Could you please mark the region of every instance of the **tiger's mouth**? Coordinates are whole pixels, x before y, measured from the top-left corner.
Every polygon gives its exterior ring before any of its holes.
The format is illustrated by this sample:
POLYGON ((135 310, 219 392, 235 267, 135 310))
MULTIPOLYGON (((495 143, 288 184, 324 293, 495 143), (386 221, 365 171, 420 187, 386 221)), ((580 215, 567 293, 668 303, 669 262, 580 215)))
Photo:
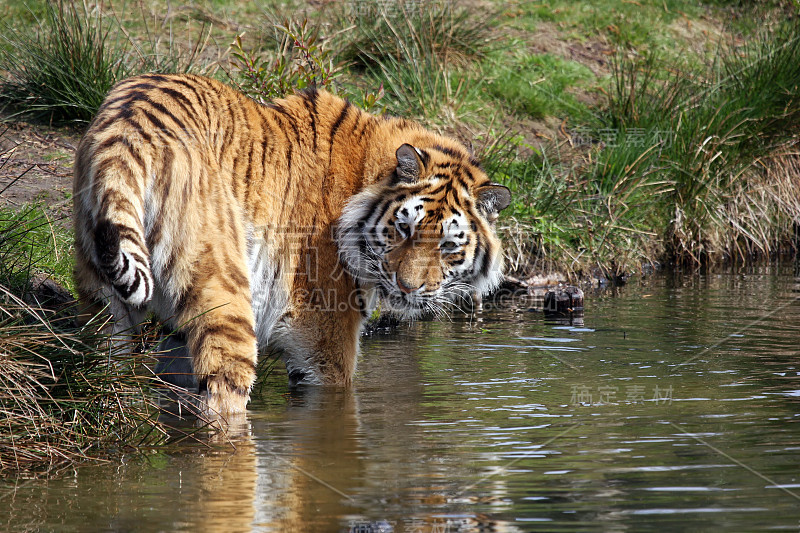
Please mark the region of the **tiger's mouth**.
POLYGON ((434 312, 437 305, 443 298, 441 289, 434 292, 416 291, 408 293, 403 291, 393 282, 382 277, 377 285, 380 299, 387 305, 390 310, 409 318, 413 318, 421 315, 427 312, 434 312))

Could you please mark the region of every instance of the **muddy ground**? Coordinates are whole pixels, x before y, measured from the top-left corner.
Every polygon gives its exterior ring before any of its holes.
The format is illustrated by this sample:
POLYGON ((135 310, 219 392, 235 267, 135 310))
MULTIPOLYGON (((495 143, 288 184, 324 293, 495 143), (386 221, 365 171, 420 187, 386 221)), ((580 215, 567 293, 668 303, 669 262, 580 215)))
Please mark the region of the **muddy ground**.
POLYGON ((75 151, 81 135, 79 131, 71 128, 56 128, 19 121, 11 121, 6 117, 0 117, 0 181, 0 207, 18 208, 26 205, 37 204, 46 205, 49 214, 63 225, 68 225, 72 206, 71 194, 72 188, 72 166, 75 151))

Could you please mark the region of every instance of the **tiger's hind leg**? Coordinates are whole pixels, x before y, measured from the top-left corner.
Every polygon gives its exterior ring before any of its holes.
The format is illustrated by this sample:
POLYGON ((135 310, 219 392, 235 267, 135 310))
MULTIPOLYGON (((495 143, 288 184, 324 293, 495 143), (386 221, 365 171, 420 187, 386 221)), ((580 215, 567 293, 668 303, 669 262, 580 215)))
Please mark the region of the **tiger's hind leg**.
POLYGON ((244 413, 254 381, 257 356, 257 347, 249 283, 242 256, 238 262, 231 256, 216 257, 227 252, 206 247, 202 260, 178 307, 181 311, 177 321, 184 325, 180 328, 185 334, 200 392, 205 402, 203 409, 208 416, 244 413))
POLYGON ((101 327, 100 331, 109 336, 108 341, 108 348, 111 356, 121 356, 133 354, 137 351, 141 332, 141 325, 145 317, 145 310, 128 305, 117 297, 112 289, 102 278, 81 252, 77 248, 76 253, 76 264, 74 275, 78 296, 78 312, 76 318, 76 322, 79 327, 85 327, 90 321, 101 327))

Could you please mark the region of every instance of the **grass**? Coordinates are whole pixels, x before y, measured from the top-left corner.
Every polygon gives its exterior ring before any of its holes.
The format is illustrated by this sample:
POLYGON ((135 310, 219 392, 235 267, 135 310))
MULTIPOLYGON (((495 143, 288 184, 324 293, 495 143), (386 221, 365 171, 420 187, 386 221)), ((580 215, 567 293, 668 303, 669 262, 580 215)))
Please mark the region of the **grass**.
POLYGON ((675 50, 674 32, 679 25, 702 25, 702 16, 710 7, 688 0, 673 0, 653 1, 647 0, 624 2, 605 2, 594 0, 571 2, 567 0, 554 0, 546 2, 519 2, 508 6, 507 10, 514 15, 513 26, 528 29, 544 24, 558 27, 568 38, 583 41, 599 39, 614 47, 634 49, 640 52, 666 51, 675 50))
POLYGON ((46 210, 38 206, 27 206, 21 209, 0 208, 0 277, 6 287, 16 294, 25 294, 30 288, 29 283, 36 271, 46 273, 62 286, 73 289, 72 272, 73 265, 72 248, 73 240, 71 232, 67 231, 48 215, 46 210))
POLYGON ((186 72, 194 70, 197 59, 202 53, 205 33, 201 32, 188 52, 181 49, 169 38, 165 44, 160 34, 152 32, 146 21, 144 23, 145 39, 131 39, 114 16, 106 14, 100 7, 73 1, 63 0, 58 2, 46 2, 40 11, 29 10, 28 14, 33 20, 33 26, 4 23, 0 28, 0 104, 12 112, 52 123, 69 123, 86 124, 91 120, 108 92, 115 83, 134 74, 144 72, 186 72))
POLYGON ((352 6, 346 6, 337 23, 353 29, 339 32, 339 38, 345 40, 340 46, 340 58, 349 65, 352 73, 366 76, 371 86, 381 85, 385 93, 383 104, 391 114, 416 117, 430 124, 441 124, 451 128, 480 112, 480 94, 483 84, 479 70, 472 63, 487 56, 492 48, 490 27, 491 13, 487 19, 477 22, 468 10, 456 7, 455 3, 432 0, 426 2, 389 4, 382 2, 368 2, 353 4, 359 8, 358 13, 352 13, 352 6))
POLYGON ((657 145, 649 145, 651 158, 657 154, 662 177, 673 185, 664 199, 662 218, 668 221, 664 234, 668 254, 679 261, 702 262, 706 256, 716 254, 745 256, 755 252, 770 254, 794 234, 792 224, 800 218, 793 192, 798 176, 790 172, 772 174, 773 180, 764 180, 767 167, 779 154, 796 152, 798 147, 797 128, 800 115, 800 24, 790 23, 751 41, 748 46, 724 49, 703 80, 679 75, 664 85, 652 83, 652 65, 643 65, 639 81, 619 69, 617 90, 610 109, 611 123, 623 131, 637 130, 667 132, 668 137, 657 145), (748 193, 756 185, 768 194, 755 196, 748 193), (776 239, 767 236, 775 231, 784 234, 776 239), (746 212, 760 215, 740 218, 746 212))
POLYGON ((124 64, 115 52, 109 39, 109 27, 100 12, 66 3, 48 3, 43 16, 36 18, 37 34, 33 38, 7 25, 0 34, 0 84, 3 90, 0 101, 31 114, 47 117, 52 121, 72 120, 86 122, 90 120, 110 89, 124 74, 124 64))
POLYGON ((62 280, 68 279, 72 261, 69 251, 71 239, 65 230, 52 225, 41 210, 29 207, 21 212, 2 211, 0 232, 0 395, 0 475, 45 472, 76 461, 105 456, 112 447, 136 447, 157 445, 169 439, 167 428, 158 422, 157 398, 152 392, 155 380, 147 369, 151 358, 146 355, 132 355, 109 349, 104 329, 95 320, 81 328, 74 325, 74 310, 55 311, 36 303, 28 281, 35 270, 45 271, 62 280))
POLYGON ((43 310, 27 305, 4 286, 0 284, 0 352, 0 428, 0 474, 47 471, 75 461, 102 456, 113 446, 154 445, 166 440, 167 432, 157 423, 153 398, 146 393, 149 389, 148 378, 139 376, 142 358, 126 358, 96 349, 104 343, 94 327, 78 330, 69 327, 67 319, 49 316, 43 310), (109 355, 116 358, 119 367, 109 365, 109 355))
MULTIPOLYGON (((496 165, 493 169, 512 188, 515 198, 510 228, 517 228, 515 238, 533 261, 545 260, 580 277, 594 272, 615 275, 637 271, 642 263, 662 261, 699 265, 722 259, 744 259, 794 250, 795 228, 800 220, 800 204, 796 192, 800 186, 797 164, 800 106, 800 25, 789 24, 753 39, 748 46, 722 49, 703 77, 678 73, 663 82, 655 74, 663 72, 657 58, 632 59, 620 54, 613 69, 613 92, 607 110, 593 126, 572 133, 573 149, 550 145, 525 160, 496 165)), ((517 257, 516 266, 531 268, 517 257)))
POLYGON ((540 119, 550 116, 569 115, 576 117, 582 117, 588 114, 586 106, 576 100, 575 93, 581 88, 585 90, 595 79, 594 74, 584 65, 550 54, 529 55, 525 53, 518 52, 510 57, 498 55, 485 62, 484 74, 487 88, 492 98, 500 102, 517 115, 540 119))
POLYGON ((337 26, 343 29, 338 36, 340 49, 338 54, 341 60, 359 70, 363 70, 385 63, 407 59, 409 55, 409 47, 413 47, 418 56, 435 56, 444 64, 466 64, 470 61, 483 57, 492 38, 489 25, 492 15, 486 20, 476 21, 473 13, 455 3, 441 0, 427 0, 420 2, 401 2, 393 3, 366 0, 361 2, 344 3, 338 14, 337 26))

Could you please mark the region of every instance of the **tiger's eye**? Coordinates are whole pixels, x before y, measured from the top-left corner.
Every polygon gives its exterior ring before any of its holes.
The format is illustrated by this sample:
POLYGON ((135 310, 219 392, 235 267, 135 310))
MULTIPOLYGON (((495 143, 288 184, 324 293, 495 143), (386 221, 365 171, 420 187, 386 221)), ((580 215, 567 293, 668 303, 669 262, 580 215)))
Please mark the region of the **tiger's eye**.
POLYGON ((410 226, 408 223, 402 222, 403 223, 398 223, 397 226, 398 230, 405 236, 409 235, 410 230, 410 226))
POLYGON ((455 250, 458 246, 456 242, 449 240, 441 244, 440 248, 444 251, 451 251, 455 250))

